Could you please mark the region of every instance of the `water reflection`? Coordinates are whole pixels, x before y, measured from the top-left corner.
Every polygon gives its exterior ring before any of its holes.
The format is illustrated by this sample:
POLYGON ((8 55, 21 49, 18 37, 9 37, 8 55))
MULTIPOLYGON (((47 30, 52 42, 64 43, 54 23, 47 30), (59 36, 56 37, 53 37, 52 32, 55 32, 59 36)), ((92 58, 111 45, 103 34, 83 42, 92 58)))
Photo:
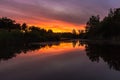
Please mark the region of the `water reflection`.
POLYGON ((110 69, 114 69, 115 70, 120 71, 120 45, 108 44, 103 44, 99 43, 101 44, 98 43, 94 44, 90 42, 86 42, 85 45, 86 43, 86 47, 85 48, 86 54, 92 62, 98 62, 99 63, 100 59, 103 59, 105 63, 106 62, 110 69))
MULTIPOLYGON (((0 45, 0 62, 2 60, 6 60, 10 59, 14 57, 16 57, 16 55, 22 53, 22 52, 26 53, 26 52, 31 50, 32 51, 33 51, 40 48, 41 46, 35 45, 31 45, 23 44, 25 45, 18 44, 20 45, 0 45)), ((44 45, 41 47, 46 47, 44 45)))
POLYGON ((47 52, 48 53, 49 52, 50 54, 50 51, 57 51, 55 50, 59 51, 61 49, 65 48, 63 52, 66 50, 70 49, 74 47, 75 48, 78 43, 78 41, 74 40, 72 41, 60 42, 56 42, 42 43, 29 44, 25 44, 11 45, 3 45, 5 44, 1 45, 0 46, 0 61, 3 61, 8 60, 12 58, 17 56, 19 54, 20 55, 22 53, 26 54, 30 52, 31 51, 37 51, 34 53, 40 52, 38 51, 43 52, 47 52), (74 46, 72 47, 69 46, 74 46))
POLYGON ((14 57, 18 56, 16 55, 28 56, 31 54, 29 53, 34 54, 39 54, 44 53, 44 55, 55 55, 65 53, 67 53, 68 50, 69 52, 73 50, 75 51, 75 49, 80 50, 80 49, 87 52, 86 53, 86 54, 92 62, 97 62, 99 63, 102 58, 106 64, 107 62, 107 66, 108 65, 110 69, 114 69, 115 70, 120 71, 120 45, 114 45, 106 44, 108 45, 102 44, 94 44, 90 42, 79 41, 77 40, 71 40, 73 41, 60 42, 56 42, 42 43, 38 44, 40 43, 34 44, 27 44, 11 45, 0 45, 0 61, 5 61, 13 58, 14 57))

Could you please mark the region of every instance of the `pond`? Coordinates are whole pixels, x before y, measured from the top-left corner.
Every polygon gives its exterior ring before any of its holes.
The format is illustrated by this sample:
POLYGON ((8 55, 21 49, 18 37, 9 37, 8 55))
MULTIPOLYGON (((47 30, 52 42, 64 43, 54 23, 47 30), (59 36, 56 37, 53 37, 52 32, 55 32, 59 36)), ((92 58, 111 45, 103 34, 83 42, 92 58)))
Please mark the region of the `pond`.
POLYGON ((78 41, 74 40, 76 41, 57 42, 53 42, 38 44, 33 44, 22 46, 0 46, 0 80, 120 80, 120 45, 116 45, 94 44, 89 42, 89 43, 81 41, 78 41))

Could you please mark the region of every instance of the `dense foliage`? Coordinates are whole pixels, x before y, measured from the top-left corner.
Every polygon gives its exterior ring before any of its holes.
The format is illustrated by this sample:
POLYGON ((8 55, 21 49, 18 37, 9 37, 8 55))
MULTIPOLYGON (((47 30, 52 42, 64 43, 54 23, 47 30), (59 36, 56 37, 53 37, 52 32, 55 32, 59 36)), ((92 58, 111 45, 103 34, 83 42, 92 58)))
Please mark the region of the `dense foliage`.
POLYGON ((100 21, 100 17, 97 15, 98 16, 94 16, 90 17, 86 25, 85 32, 82 36, 84 36, 84 38, 91 39, 105 39, 116 40, 120 40, 120 8, 116 8, 118 9, 110 9, 109 13, 106 17, 102 18, 104 19, 100 21))

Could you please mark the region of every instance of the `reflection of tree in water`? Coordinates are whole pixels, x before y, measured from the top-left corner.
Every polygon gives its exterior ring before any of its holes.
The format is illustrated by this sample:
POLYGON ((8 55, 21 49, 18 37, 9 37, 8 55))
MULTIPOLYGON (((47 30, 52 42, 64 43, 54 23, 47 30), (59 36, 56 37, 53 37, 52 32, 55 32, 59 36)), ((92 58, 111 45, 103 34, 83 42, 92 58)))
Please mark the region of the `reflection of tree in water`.
POLYGON ((31 44, 32 45, 28 44, 19 44, 15 45, 1 44, 0 47, 0 61, 5 60, 11 59, 12 58, 17 56, 15 55, 22 53, 22 52, 27 53, 25 52, 37 50, 45 47, 48 46, 50 47, 54 45, 59 45, 59 43, 52 43, 54 44, 50 43, 48 44, 40 44, 36 45, 38 44, 33 45, 31 44))
POLYGON ((49 46, 50 49, 53 45, 55 46, 59 46, 60 44, 60 42, 53 42, 45 44, 49 46))
POLYGON ((73 48, 75 48, 77 43, 77 41, 72 41, 73 48))
POLYGON ((27 51, 31 50, 35 50, 40 48, 40 46, 36 45, 28 45, 22 44, 24 45, 21 44, 17 45, 19 44, 15 45, 9 45, 5 44, 7 45, 3 44, 1 45, 0 46, 0 61, 3 60, 7 60, 11 58, 16 56, 16 55, 21 53, 22 52, 26 53, 27 51))
MULTIPOLYGON (((53 46, 59 46, 60 44, 60 42, 49 42, 47 43, 42 43, 38 44, 40 43, 36 44, 1 44, 0 47, 0 61, 4 60, 8 60, 14 57, 16 57, 17 54, 21 54, 23 51, 23 53, 27 53, 28 51, 32 51, 36 50, 41 49, 47 46, 50 48, 53 46)), ((64 43, 72 43, 73 45, 73 47, 75 47, 77 43, 77 41, 64 41, 64 43)))
POLYGON ((98 63, 101 57, 104 61, 105 62, 108 64, 110 69, 112 69, 119 70, 120 72, 120 45, 109 45, 97 44, 93 44, 87 43, 86 46, 86 53, 89 58, 92 62, 97 61, 98 63))

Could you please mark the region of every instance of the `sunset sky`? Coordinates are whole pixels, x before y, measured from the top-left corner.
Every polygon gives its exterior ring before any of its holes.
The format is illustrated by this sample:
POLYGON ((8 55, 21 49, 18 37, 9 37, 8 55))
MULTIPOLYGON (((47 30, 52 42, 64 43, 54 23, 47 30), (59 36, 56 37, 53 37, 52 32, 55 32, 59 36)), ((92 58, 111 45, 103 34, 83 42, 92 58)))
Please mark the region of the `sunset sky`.
POLYGON ((74 29, 78 30, 79 29, 84 29, 85 24, 88 19, 91 15, 95 15, 99 14, 101 18, 107 15, 109 9, 112 8, 116 8, 120 7, 120 0, 0 0, 0 17, 8 17, 14 19, 18 22, 22 23, 24 22, 30 25, 34 25, 47 29, 51 29, 55 32, 66 32, 64 31, 71 32, 73 28, 74 29))

